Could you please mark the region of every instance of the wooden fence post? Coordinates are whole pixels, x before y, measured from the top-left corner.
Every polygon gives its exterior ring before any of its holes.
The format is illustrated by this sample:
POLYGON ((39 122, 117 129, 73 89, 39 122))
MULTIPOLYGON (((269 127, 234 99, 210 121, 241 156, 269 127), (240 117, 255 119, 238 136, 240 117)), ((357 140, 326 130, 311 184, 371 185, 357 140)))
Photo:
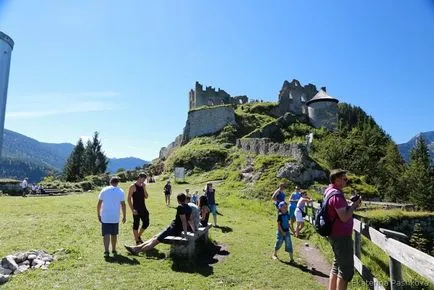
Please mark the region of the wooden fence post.
POLYGON ((357 256, 360 260, 361 258, 361 237, 362 227, 362 223, 360 220, 360 225, 358 229, 360 231, 354 230, 354 252, 355 256, 357 256))
MULTIPOLYGON (((389 265, 390 285, 390 289, 393 290, 400 290, 404 289, 402 287, 403 283, 402 274, 401 263, 395 259, 389 256, 389 265)), ((406 240, 409 238, 405 234, 398 232, 381 228, 379 230, 388 238, 394 238, 398 240, 406 240)))

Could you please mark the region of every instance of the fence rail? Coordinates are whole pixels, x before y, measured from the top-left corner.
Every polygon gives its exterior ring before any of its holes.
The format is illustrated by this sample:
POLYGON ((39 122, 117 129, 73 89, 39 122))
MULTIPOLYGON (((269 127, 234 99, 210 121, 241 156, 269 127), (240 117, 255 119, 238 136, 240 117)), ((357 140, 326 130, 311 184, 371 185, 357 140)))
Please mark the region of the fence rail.
MULTIPOLYGON (((385 289, 380 281, 374 277, 361 261, 361 235, 365 237, 377 246, 389 256, 389 281, 390 289, 395 290, 401 289, 404 284, 402 280, 401 265, 403 264, 417 273, 430 281, 434 284, 434 257, 424 253, 399 241, 394 238, 399 238, 399 233, 383 229, 383 233, 354 218, 353 228, 354 234, 354 266, 366 282, 371 289, 385 289)), ((307 207, 312 209, 312 215, 306 215, 305 219, 312 225, 316 211, 319 207, 319 203, 314 203, 307 207)))

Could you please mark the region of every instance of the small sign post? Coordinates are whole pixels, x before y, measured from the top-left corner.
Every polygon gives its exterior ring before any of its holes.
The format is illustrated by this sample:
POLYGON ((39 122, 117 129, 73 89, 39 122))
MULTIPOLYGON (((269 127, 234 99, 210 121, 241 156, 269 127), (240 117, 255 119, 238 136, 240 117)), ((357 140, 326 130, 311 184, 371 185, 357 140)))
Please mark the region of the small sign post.
POLYGON ((184 181, 185 179, 185 168, 183 167, 175 167, 174 171, 175 177, 175 182, 184 181))

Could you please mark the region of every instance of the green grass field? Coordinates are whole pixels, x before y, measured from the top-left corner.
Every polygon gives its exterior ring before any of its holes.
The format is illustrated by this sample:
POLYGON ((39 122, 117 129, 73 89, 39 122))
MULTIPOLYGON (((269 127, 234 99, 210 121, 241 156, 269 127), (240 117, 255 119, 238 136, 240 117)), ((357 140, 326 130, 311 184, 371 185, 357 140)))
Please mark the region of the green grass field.
MULTIPOLYGON (((49 270, 31 270, 16 276, 1 287, 7 289, 130 289, 138 288, 149 289, 201 289, 234 287, 240 289, 323 289, 310 274, 290 265, 271 259, 275 238, 275 219, 271 203, 252 200, 239 199, 233 196, 223 196, 217 187, 218 210, 224 216, 218 216, 218 224, 223 227, 210 229, 210 238, 228 252, 207 263, 199 261, 196 267, 186 267, 182 261, 175 261, 168 256, 170 246, 161 244, 147 256, 134 257, 127 254, 121 245, 133 242, 131 227, 132 223, 131 214, 127 208, 127 223, 120 226, 120 231, 118 251, 122 255, 116 260, 105 261, 103 257, 103 245, 96 213, 97 192, 93 192, 56 197, 0 197, 1 212, 0 227, 0 256, 33 249, 42 249, 52 252, 62 247, 70 253, 63 258, 51 264, 49 270)), ((150 212, 151 224, 143 238, 148 238, 162 230, 175 216, 175 208, 166 208, 162 191, 163 183, 149 184, 148 190, 150 194, 147 205, 150 212)), ((203 184, 174 185, 174 192, 183 191, 187 186, 192 191, 202 189, 203 184)), ((300 240, 292 238, 296 248, 301 244, 300 240)), ((280 258, 288 260, 282 248, 280 258)), ((296 251, 295 252, 296 261, 303 263, 296 251)), ((175 205, 174 195, 171 202, 175 205)), ((128 185, 122 185, 125 191, 128 185)))

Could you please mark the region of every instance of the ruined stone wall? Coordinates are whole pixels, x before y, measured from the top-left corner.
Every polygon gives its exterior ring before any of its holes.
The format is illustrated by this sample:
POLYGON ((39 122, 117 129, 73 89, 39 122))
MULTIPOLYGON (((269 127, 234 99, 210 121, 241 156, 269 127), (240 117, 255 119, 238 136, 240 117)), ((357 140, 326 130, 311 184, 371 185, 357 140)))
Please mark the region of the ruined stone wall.
POLYGON ((318 91, 314 85, 310 84, 305 86, 301 86, 300 82, 294 79, 290 84, 287 80, 284 82, 279 94, 279 100, 278 111, 280 116, 287 112, 290 112, 296 115, 308 115, 308 110, 306 104, 306 102, 313 98, 318 91))
POLYGON ((214 106, 226 104, 243 104, 248 102, 247 96, 240 96, 232 97, 225 91, 220 89, 216 89, 208 85, 204 90, 202 85, 196 81, 194 90, 190 90, 189 95, 189 106, 190 110, 202 106, 214 106))
POLYGON ((216 133, 223 129, 226 125, 231 124, 236 125, 234 110, 230 104, 226 106, 210 107, 189 112, 186 124, 184 131, 182 143, 184 144, 194 137, 199 136, 207 135, 216 133))
POLYGON ((256 154, 274 154, 284 156, 289 156, 294 158, 300 162, 308 157, 308 153, 305 144, 292 144, 274 143, 268 138, 243 138, 241 139, 237 139, 236 144, 237 147, 249 152, 256 154))

